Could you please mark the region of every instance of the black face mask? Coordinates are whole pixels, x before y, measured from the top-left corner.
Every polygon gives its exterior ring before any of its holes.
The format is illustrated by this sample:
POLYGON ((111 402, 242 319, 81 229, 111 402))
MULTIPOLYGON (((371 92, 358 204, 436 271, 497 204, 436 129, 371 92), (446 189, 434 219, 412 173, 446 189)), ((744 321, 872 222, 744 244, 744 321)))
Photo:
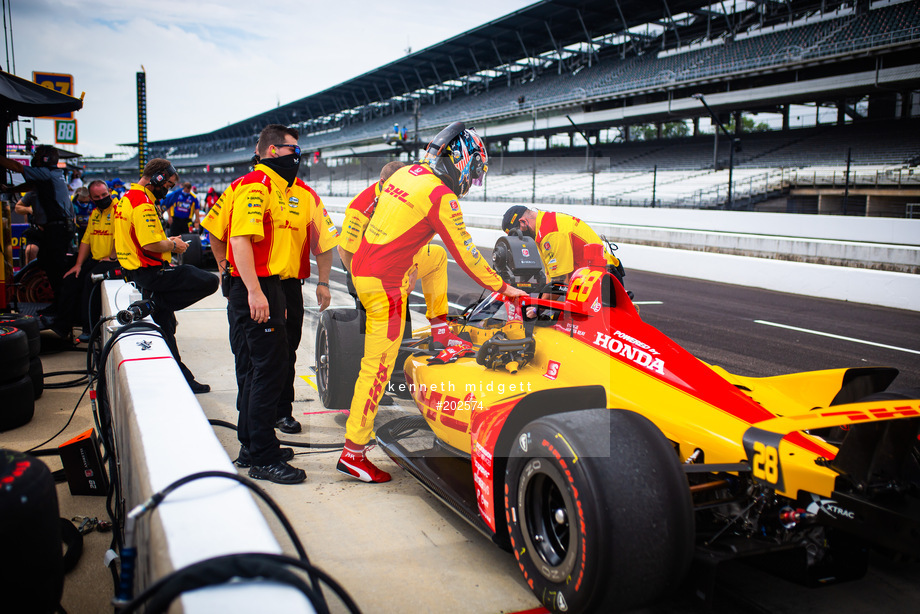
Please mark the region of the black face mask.
POLYGON ((148 187, 157 200, 164 198, 168 193, 168 189, 164 186, 155 187, 151 185, 148 187))
POLYGON ((286 181, 289 186, 293 185, 298 172, 301 160, 301 156, 297 156, 293 154, 274 158, 263 158, 258 162, 270 168, 286 181))
POLYGON ((98 200, 92 200, 93 204, 96 209, 103 210, 109 207, 112 203, 112 199, 110 195, 108 195, 98 200))

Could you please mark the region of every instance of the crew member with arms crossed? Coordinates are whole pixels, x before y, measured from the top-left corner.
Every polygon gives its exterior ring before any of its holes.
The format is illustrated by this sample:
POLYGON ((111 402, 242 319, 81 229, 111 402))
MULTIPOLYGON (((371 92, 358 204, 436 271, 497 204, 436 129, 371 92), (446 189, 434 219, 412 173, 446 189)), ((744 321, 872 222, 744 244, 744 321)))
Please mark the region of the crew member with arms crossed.
POLYGON ((253 170, 235 183, 230 208, 228 261, 231 268, 228 311, 231 324, 231 343, 243 344, 233 348, 239 370, 246 369, 237 404, 239 410, 238 437, 242 447, 237 464, 250 464, 249 476, 282 484, 295 484, 306 480, 306 472, 287 463, 294 456, 290 449, 281 449, 274 428, 288 370, 289 349, 286 327, 286 299, 280 276, 291 270, 292 260, 299 263, 301 254, 293 252, 287 190, 294 184, 301 159, 297 130, 274 124, 265 127, 260 134, 256 150, 260 160, 253 170))
POLYGON ((455 122, 440 132, 428 147, 425 159, 417 164, 397 170, 384 185, 374 213, 352 261, 354 284, 367 313, 365 349, 346 426, 345 446, 337 464, 340 472, 365 482, 387 482, 391 476, 377 467, 366 457, 378 404, 391 375, 403 334, 407 295, 406 284, 416 253, 437 233, 462 269, 481 285, 511 298, 525 297, 526 293, 506 284, 485 261, 467 232, 458 200, 467 193, 472 184, 480 185, 487 170, 487 152, 479 136, 461 122, 455 122))
POLYGON ((148 162, 139 181, 131 186, 119 201, 115 214, 114 232, 116 254, 128 280, 133 282, 143 294, 153 300, 155 307, 152 318, 162 329, 164 338, 192 391, 196 394, 210 392, 210 386, 195 381, 193 374, 181 360, 175 336, 177 324, 175 312, 185 308, 212 294, 218 288, 217 276, 190 265, 170 266, 171 253, 184 253, 188 246, 179 236, 166 237, 155 204, 157 199, 162 198, 178 180, 177 171, 167 159, 155 158, 148 162))
MULTIPOLYGON (((414 257, 407 284, 407 293, 413 290, 416 280, 420 280, 426 304, 426 315, 431 325, 431 331, 434 342, 447 346, 462 346, 473 347, 468 342, 453 334, 447 323, 448 302, 447 297, 447 257, 443 246, 428 244, 423 246, 414 257)), ((394 172, 406 165, 398 160, 386 164, 381 170, 379 181, 366 188, 349 203, 344 218, 338 252, 344 266, 350 273, 353 257, 360 244, 377 204, 383 186, 394 172)))

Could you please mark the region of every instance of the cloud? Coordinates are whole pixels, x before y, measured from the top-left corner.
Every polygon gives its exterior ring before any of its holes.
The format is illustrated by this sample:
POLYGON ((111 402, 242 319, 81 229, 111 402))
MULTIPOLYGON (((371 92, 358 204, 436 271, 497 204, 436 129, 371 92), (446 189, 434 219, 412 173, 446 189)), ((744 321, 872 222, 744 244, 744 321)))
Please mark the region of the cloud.
MULTIPOLYGON (((76 150, 88 156, 116 151, 115 144, 137 142, 135 74, 144 66, 147 81, 148 139, 159 140, 209 132, 330 87, 402 57, 408 44, 416 51, 529 4, 513 0, 496 0, 439 8, 434 12, 424 4, 402 0, 373 4, 361 0, 315 1, 273 0, 269 2, 172 0, 141 2, 134 0, 32 0, 14 3, 12 10, 17 74, 30 80, 32 70, 73 74, 76 94, 85 91, 84 108, 77 113, 80 143, 76 150)), ((35 131, 42 142, 53 142, 53 122, 35 119, 35 131)))

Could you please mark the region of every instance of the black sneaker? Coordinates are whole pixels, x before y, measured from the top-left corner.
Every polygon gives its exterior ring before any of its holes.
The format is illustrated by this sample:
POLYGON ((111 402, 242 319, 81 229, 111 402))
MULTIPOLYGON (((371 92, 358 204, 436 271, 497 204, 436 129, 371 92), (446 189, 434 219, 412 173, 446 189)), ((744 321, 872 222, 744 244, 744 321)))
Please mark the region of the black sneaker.
POLYGON ((194 394, 202 394, 210 392, 211 389, 209 385, 200 383, 193 379, 188 381, 188 385, 194 394))
POLYGON ((276 428, 285 433, 290 434, 299 433, 302 428, 301 424, 290 416, 287 416, 276 421, 275 428, 276 428))
MULTIPOLYGON (((238 458, 234 461, 237 466, 241 468, 249 468, 251 465, 251 457, 249 453, 248 448, 241 446, 238 458)), ((286 462, 292 460, 294 457, 294 449, 287 447, 282 447, 280 450, 280 460, 286 462)))
POLYGON ((248 474, 250 478, 265 480, 280 484, 296 484, 306 480, 306 474, 304 470, 294 467, 283 461, 278 461, 269 465, 255 465, 250 468, 248 474))

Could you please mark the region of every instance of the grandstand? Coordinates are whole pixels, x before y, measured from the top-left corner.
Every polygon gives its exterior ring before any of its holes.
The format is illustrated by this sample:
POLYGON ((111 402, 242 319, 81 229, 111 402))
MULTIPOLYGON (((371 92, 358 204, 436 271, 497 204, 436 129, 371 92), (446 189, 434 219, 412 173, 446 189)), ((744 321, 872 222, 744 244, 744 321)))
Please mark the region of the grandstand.
MULTIPOLYGON (((443 125, 458 119, 476 127, 489 143, 491 158, 485 189, 468 197, 492 200, 698 207, 905 216, 920 199, 920 0, 744 0, 730 4, 693 0, 666 0, 660 4, 629 0, 544 0, 315 94, 206 134, 149 143, 150 155, 168 157, 193 183, 222 187, 247 170, 259 129, 268 123, 285 123, 301 130, 301 147, 310 154, 301 172, 321 194, 352 195, 371 181, 382 163, 394 158, 411 159, 443 125), (394 137, 393 124, 410 131, 406 140, 394 137), (803 109, 815 120, 795 124, 803 109)), ((136 161, 84 160, 88 172, 110 176, 135 174, 136 161)))

